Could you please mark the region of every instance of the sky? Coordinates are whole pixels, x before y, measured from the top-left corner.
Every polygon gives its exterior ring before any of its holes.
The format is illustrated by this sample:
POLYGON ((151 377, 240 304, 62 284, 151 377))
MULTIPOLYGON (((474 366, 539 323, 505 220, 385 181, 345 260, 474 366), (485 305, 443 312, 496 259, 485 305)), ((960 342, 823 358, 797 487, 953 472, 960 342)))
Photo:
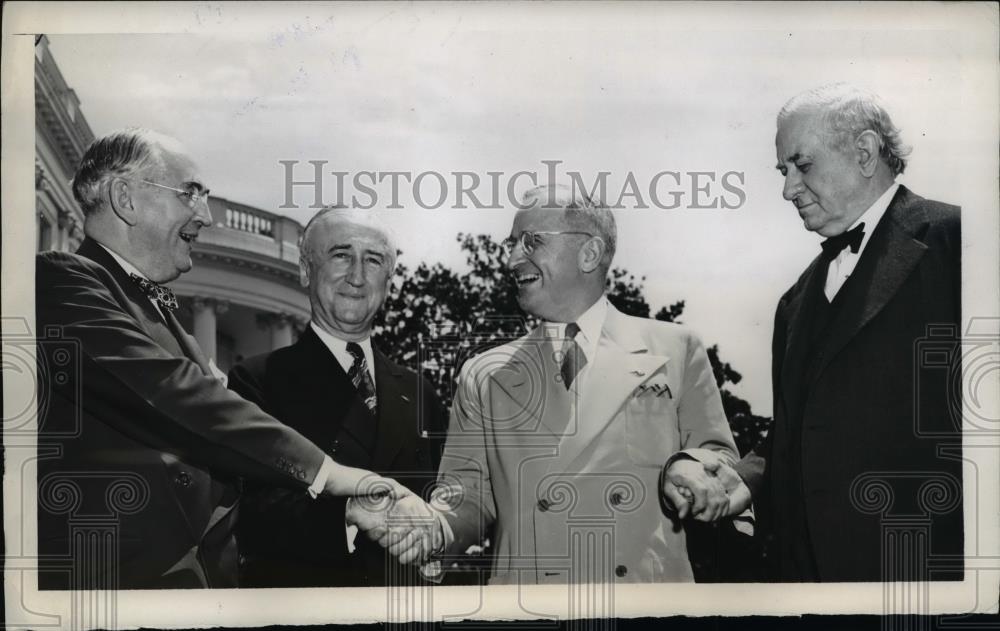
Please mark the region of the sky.
MULTIPOLYGON (((782 179, 775 169, 775 115, 785 101, 801 91, 832 81, 849 81, 880 93, 914 153, 902 182, 923 196, 954 202, 963 152, 977 132, 962 113, 976 105, 977 89, 967 78, 983 57, 977 43, 948 22, 934 5, 869 8, 853 5, 839 13, 823 5, 694 6, 685 4, 399 4, 385 5, 297 5, 278 13, 227 5, 171 5, 185 15, 147 24, 142 34, 49 34, 51 50, 96 135, 134 124, 179 137, 198 162, 214 194, 306 221, 312 212, 310 187, 294 188, 297 209, 281 209, 286 193, 283 159, 304 165, 295 177, 308 177, 307 160, 323 160, 328 171, 395 171, 480 174, 534 171, 545 181, 545 160, 560 160, 560 172, 577 171, 588 183, 605 170, 615 197, 630 172, 643 188, 657 172, 680 172, 681 185, 661 180, 662 187, 682 193, 680 209, 616 210, 620 242, 615 264, 642 278, 652 310, 681 299, 686 305, 682 319, 745 378, 733 391, 750 402, 755 413, 771 415, 770 342, 775 304, 819 250, 819 237, 805 231, 792 205, 781 198, 782 179), (688 173, 739 173, 744 200, 734 209, 698 209, 688 173)), ((505 201, 503 210, 452 209, 420 210, 405 190, 403 207, 391 216, 406 265, 440 261, 459 269, 463 261, 454 236, 461 231, 507 236, 514 210, 505 201)))

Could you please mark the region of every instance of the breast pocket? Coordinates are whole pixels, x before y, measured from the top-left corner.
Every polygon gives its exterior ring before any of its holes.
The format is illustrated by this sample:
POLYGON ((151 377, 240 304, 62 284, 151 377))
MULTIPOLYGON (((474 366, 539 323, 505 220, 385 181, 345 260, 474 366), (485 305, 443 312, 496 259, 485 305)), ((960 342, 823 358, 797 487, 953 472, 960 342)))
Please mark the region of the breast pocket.
POLYGON ((631 461, 637 465, 647 467, 661 467, 669 457, 679 449, 679 433, 676 403, 666 383, 645 383, 637 388, 625 405, 625 433, 626 449, 631 461))

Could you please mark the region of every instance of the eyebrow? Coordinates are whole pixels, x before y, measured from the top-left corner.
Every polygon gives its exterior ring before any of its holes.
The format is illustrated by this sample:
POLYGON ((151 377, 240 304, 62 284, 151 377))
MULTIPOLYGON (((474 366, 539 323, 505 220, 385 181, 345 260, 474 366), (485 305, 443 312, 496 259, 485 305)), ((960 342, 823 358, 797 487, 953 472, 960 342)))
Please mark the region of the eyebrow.
POLYGON ((204 186, 204 184, 198 181, 192 181, 186 181, 182 183, 182 188, 188 190, 193 189, 200 193, 208 193, 210 189, 204 186))
POLYGON ((784 162, 790 162, 794 163, 801 159, 802 157, 801 153, 797 152, 789 157, 788 159, 783 162, 779 161, 776 165, 775 168, 779 170, 783 167, 784 162))
MULTIPOLYGON (((335 244, 328 248, 327 252, 348 251, 353 251, 353 245, 348 243, 349 244, 335 244)), ((362 251, 362 255, 376 255, 386 259, 389 255, 384 251, 367 249, 362 251)))

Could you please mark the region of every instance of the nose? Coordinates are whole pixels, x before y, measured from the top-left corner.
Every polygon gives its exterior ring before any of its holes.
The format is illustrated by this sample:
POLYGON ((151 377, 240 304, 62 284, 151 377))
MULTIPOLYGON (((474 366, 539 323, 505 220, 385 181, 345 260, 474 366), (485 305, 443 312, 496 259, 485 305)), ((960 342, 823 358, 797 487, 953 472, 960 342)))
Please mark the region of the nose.
POLYGON ((508 269, 514 269, 520 262, 526 258, 526 255, 519 241, 514 243, 507 258, 506 265, 508 269))
POLYGON ((212 225, 212 217, 207 200, 202 203, 196 203, 194 207, 195 209, 195 215, 193 220, 201 225, 201 227, 207 227, 212 225))
POLYGON ((364 267, 363 261, 353 260, 346 275, 346 279, 349 284, 356 287, 360 287, 365 284, 364 267))
POLYGON ((802 192, 801 177, 797 170, 790 169, 787 173, 784 179, 783 194, 783 198, 789 201, 793 200, 802 192))

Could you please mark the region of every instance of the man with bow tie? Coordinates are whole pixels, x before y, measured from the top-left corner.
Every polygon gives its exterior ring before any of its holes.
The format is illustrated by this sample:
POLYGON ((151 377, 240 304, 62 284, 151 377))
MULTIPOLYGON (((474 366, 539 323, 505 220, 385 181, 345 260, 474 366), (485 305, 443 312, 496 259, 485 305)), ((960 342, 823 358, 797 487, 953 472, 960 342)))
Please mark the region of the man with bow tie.
MULTIPOLYGON (((445 410, 430 384, 413 370, 392 362, 372 344, 372 327, 390 289, 398 251, 389 231, 369 212, 329 207, 317 213, 306 225, 301 241, 300 279, 309 292, 312 315, 310 325, 294 345, 246 360, 231 371, 229 387, 315 442, 342 463, 390 475, 415 493, 396 505, 366 506, 364 502, 331 496, 312 501, 291 490, 276 485, 248 483, 237 533, 245 559, 244 584, 258 587, 381 586, 421 582, 414 569, 397 562, 384 547, 410 545, 390 538, 386 522, 411 516, 418 533, 434 524, 418 495, 429 490, 436 477, 446 420, 445 410)), ((406 562, 425 556, 434 543, 415 534, 412 542, 427 546, 400 558, 406 562)))
POLYGON ((960 398, 949 395, 948 372, 922 354, 921 345, 938 331, 944 332, 946 366, 954 367, 961 314, 960 215, 957 207, 921 198, 894 181, 905 169, 907 152, 897 129, 876 96, 843 83, 801 93, 786 104, 777 118, 777 168, 784 178, 783 198, 793 203, 807 230, 825 237, 821 252, 778 303, 773 343, 774 424, 765 441, 731 470, 722 465, 716 472, 729 488, 751 491, 763 536, 773 538, 771 578, 784 581, 857 581, 961 579, 963 545, 960 398), (899 551, 901 515, 920 527, 921 548, 899 551), (943 559, 946 572, 930 572, 931 557, 943 559))
POLYGON ((148 130, 130 129, 98 139, 87 149, 73 182, 73 191, 84 212, 85 239, 76 253, 44 252, 36 258, 36 308, 38 332, 39 399, 39 584, 42 589, 135 589, 237 587, 237 549, 233 534, 238 498, 238 477, 262 480, 313 501, 318 495, 354 495, 385 487, 401 498, 410 492, 393 481, 335 462, 312 442, 225 388, 193 338, 182 329, 173 312, 178 303, 165 285, 192 268, 191 249, 200 231, 211 224, 205 187, 196 166, 176 140, 148 130), (52 368, 69 364, 76 369, 53 376, 52 368), (74 354, 50 341, 55 338, 74 347, 74 354))
MULTIPOLYGON (((495 526, 491 584, 617 583, 694 581, 683 531, 676 514, 665 508, 659 472, 669 458, 682 449, 691 459, 734 462, 737 454, 708 357, 699 338, 682 325, 627 316, 618 311, 605 296, 607 276, 618 240, 612 212, 574 188, 550 184, 529 190, 505 242, 506 264, 522 309, 542 322, 520 339, 470 358, 460 372, 434 505, 442 505, 447 554, 456 554, 481 541, 489 526, 495 526)), ((706 516, 715 518, 726 511, 727 499, 705 506, 706 516)))

